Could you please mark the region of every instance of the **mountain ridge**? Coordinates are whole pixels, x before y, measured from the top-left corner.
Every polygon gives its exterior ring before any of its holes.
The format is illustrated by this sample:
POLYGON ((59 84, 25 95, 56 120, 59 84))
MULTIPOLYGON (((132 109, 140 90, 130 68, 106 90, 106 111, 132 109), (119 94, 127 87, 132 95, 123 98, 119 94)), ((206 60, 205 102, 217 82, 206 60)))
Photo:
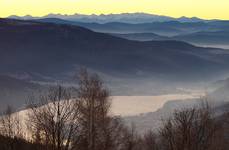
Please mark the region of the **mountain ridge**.
POLYGON ((146 13, 137 12, 135 13, 130 13, 110 14, 102 14, 98 15, 94 14, 89 15, 79 14, 66 15, 60 14, 54 14, 52 13, 44 16, 38 17, 34 17, 29 15, 21 16, 12 15, 7 18, 21 19, 25 19, 28 20, 33 19, 52 18, 58 18, 67 20, 71 21, 75 21, 91 23, 93 22, 98 23, 118 22, 129 23, 141 23, 160 22, 176 20, 182 22, 191 22, 208 21, 208 20, 195 17, 187 17, 183 16, 179 18, 172 17, 161 15, 150 14, 146 13))

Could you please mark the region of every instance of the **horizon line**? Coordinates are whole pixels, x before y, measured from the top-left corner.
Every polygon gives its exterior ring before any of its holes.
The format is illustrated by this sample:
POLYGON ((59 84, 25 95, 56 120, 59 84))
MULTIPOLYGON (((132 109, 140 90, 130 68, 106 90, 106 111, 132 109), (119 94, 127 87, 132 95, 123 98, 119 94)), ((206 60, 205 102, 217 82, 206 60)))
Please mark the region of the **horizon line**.
POLYGON ((175 17, 167 15, 155 14, 155 13, 139 12, 122 12, 118 13, 90 13, 86 14, 82 13, 49 13, 45 15, 32 15, 28 14, 24 15, 17 15, 15 14, 9 15, 6 17, 1 17, 4 18, 8 18, 13 16, 20 17, 27 17, 27 16, 36 18, 40 18, 45 17, 49 15, 55 15, 68 16, 79 15, 90 16, 94 15, 96 16, 100 16, 105 15, 103 16, 114 15, 131 14, 142 14, 158 16, 171 18, 175 19, 184 18, 190 18, 188 19, 194 18, 204 20, 220 20, 225 21, 229 20, 229 19, 221 19, 213 18, 211 19, 205 18, 194 16, 190 17, 183 15, 182 15, 179 17, 175 17))

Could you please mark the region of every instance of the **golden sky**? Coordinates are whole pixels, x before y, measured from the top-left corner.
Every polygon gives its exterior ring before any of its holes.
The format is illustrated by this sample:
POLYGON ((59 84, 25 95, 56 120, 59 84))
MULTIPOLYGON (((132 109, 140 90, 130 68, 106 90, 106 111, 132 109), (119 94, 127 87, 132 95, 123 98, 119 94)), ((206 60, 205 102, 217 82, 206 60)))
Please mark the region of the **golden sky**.
POLYGON ((179 17, 184 16, 191 17, 195 16, 197 17, 209 19, 229 19, 229 0, 0 0, 0 17, 6 17, 10 15, 17 15, 22 16, 26 15, 39 16, 43 16, 51 13, 72 14, 76 13, 87 14, 107 14, 111 13, 138 12, 142 12, 161 15, 165 15, 175 17, 179 17))

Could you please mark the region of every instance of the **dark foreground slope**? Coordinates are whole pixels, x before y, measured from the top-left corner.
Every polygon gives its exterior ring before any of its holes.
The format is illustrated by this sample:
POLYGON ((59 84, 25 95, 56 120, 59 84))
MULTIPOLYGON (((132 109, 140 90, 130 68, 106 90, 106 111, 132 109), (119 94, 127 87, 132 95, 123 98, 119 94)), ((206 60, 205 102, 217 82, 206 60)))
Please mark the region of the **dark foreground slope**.
POLYGON ((42 148, 42 146, 38 144, 31 143, 23 139, 19 138, 12 138, 0 135, 0 149, 3 150, 26 150, 37 149, 42 148))
POLYGON ((184 42, 172 41, 157 41, 143 42, 131 41, 115 37, 105 34, 93 32, 87 29, 76 26, 34 22, 28 21, 24 21, 1 19, 0 22, 0 73, 25 72, 30 72, 50 76, 55 76, 62 75, 68 72, 74 71, 77 66, 84 66, 113 75, 122 74, 130 76, 150 76, 181 77, 185 79, 192 78, 203 78, 211 77, 224 72, 228 70, 229 58, 228 52, 223 50, 206 48, 195 47, 184 42))

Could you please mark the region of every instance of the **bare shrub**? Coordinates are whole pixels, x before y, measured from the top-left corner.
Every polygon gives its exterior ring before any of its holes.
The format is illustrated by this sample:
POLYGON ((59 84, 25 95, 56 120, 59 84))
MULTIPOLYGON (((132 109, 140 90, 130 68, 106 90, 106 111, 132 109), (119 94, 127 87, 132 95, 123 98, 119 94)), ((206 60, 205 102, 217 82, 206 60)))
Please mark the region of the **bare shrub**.
POLYGON ((14 137, 21 138, 23 137, 22 129, 21 124, 19 117, 17 113, 14 113, 14 109, 10 106, 7 106, 6 110, 3 112, 0 118, 0 134, 1 134, 7 137, 14 138, 14 137))

